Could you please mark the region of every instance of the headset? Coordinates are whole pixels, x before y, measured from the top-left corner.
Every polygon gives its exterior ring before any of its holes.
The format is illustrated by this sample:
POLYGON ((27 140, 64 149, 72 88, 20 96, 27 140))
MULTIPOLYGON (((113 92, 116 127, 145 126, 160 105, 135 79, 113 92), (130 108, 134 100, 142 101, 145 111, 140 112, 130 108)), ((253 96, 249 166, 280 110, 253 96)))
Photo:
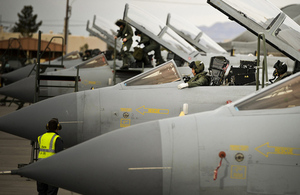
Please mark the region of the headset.
POLYGON ((62 128, 62 124, 61 126, 57 118, 53 118, 47 123, 46 128, 47 130, 51 130, 49 128, 49 123, 52 121, 56 122, 57 126, 56 125, 56 130, 61 130, 62 128))

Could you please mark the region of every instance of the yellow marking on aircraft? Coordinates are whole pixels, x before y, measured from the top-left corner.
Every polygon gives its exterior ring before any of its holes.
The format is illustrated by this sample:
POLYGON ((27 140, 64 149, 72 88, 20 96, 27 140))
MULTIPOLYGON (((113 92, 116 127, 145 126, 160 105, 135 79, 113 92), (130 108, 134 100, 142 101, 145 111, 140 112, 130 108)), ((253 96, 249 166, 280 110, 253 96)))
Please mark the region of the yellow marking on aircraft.
POLYGON ((129 119, 122 118, 120 121, 120 127, 127 127, 131 125, 131 120, 129 119))
POLYGON ((120 108, 120 111, 123 112, 132 112, 132 108, 120 108))
POLYGON ((271 154, 288 155, 300 155, 300 148, 283 147, 275 146, 269 146, 269 142, 268 142, 264 144, 255 148, 256 152, 257 151, 266 157, 270 156, 268 155, 271 154), (260 151, 262 150, 262 147, 264 147, 264 150, 272 150, 271 152, 267 151, 267 152, 260 151))
POLYGON ((246 179, 247 167, 248 166, 235 165, 231 165, 231 178, 234 179, 246 179))
POLYGON ((101 85, 101 82, 97 81, 92 81, 84 80, 80 82, 84 85, 101 85))
POLYGON ((145 108, 145 106, 144 106, 137 108, 136 111, 143 115, 146 113, 159 114, 169 114, 169 109, 165 109, 149 108, 145 108))
POLYGON ((244 151, 248 151, 249 150, 249 146, 245 145, 230 145, 230 150, 244 151))

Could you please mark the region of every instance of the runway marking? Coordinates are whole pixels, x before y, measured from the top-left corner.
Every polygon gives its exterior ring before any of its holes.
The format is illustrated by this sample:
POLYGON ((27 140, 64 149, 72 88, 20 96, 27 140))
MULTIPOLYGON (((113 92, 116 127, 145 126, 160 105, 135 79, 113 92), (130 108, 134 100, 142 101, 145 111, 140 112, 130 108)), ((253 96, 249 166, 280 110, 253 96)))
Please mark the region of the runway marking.
POLYGON ((173 168, 171 167, 140 167, 138 168, 128 168, 129 171, 142 170, 162 170, 167 169, 168 170, 173 168))

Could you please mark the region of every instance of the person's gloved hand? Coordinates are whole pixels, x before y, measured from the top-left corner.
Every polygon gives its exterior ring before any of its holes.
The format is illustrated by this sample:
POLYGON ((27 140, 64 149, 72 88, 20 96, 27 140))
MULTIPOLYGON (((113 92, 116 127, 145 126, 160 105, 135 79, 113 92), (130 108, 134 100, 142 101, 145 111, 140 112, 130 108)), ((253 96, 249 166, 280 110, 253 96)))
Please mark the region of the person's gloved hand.
POLYGON ((182 89, 188 87, 188 83, 182 83, 178 85, 178 89, 182 89))

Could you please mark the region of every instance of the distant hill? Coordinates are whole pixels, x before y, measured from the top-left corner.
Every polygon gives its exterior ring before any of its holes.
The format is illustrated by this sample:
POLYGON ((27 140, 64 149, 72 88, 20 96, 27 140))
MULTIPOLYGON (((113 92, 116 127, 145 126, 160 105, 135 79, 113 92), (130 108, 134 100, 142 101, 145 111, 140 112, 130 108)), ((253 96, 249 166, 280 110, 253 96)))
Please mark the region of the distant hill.
POLYGON ((243 32, 247 30, 236 22, 228 22, 222 23, 218 22, 220 23, 215 23, 215 24, 209 27, 205 26, 198 26, 198 28, 202 30, 205 33, 212 39, 217 42, 222 42, 227 41, 234 38, 239 35, 243 32))

